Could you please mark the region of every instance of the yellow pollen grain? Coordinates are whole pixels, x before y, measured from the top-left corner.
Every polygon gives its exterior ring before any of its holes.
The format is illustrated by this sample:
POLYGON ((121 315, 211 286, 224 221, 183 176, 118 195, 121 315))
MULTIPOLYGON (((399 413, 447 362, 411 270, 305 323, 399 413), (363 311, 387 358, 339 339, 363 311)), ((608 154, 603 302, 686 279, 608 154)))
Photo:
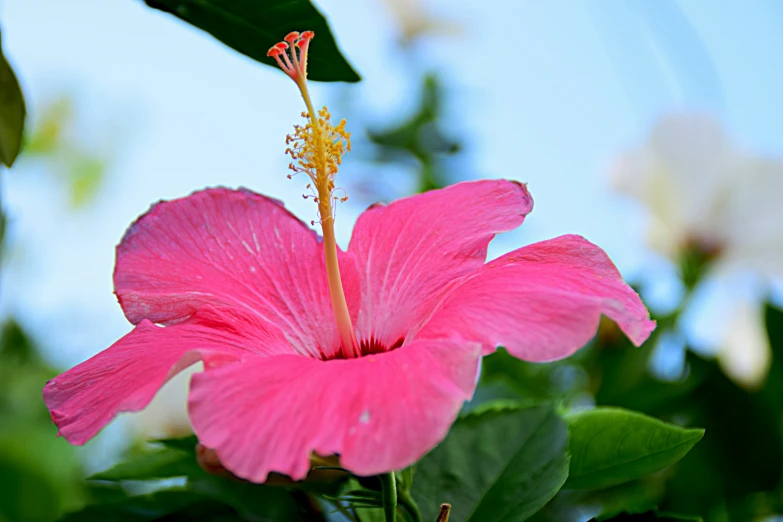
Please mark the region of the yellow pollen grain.
POLYGON ((288 165, 292 173, 287 176, 291 178, 298 173, 306 173, 312 182, 311 194, 303 197, 313 199, 319 206, 321 220, 331 216, 332 200, 346 201, 347 197, 334 196, 335 187, 334 180, 342 161, 343 155, 351 149, 350 134, 346 129, 346 120, 342 120, 335 126, 331 121, 331 115, 325 106, 318 113, 316 118, 311 118, 308 112, 301 113, 307 122, 303 125, 295 125, 293 135, 287 135, 286 144, 290 146, 285 150, 293 161, 288 165), (324 210, 328 212, 328 216, 323 215, 324 210))

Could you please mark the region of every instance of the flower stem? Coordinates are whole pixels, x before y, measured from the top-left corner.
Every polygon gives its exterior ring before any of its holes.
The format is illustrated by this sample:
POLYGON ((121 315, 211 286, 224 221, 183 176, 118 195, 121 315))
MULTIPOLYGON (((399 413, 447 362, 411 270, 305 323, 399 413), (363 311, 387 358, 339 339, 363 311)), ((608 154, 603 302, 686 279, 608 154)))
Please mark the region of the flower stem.
POLYGON ((406 491, 402 490, 399 492, 398 499, 399 503, 408 513, 411 517, 414 522, 423 522, 422 514, 414 500, 410 496, 406 491))
POLYGON ((379 476, 382 487, 383 506, 386 522, 396 522, 397 498, 397 492, 395 475, 393 472, 385 474, 379 476))

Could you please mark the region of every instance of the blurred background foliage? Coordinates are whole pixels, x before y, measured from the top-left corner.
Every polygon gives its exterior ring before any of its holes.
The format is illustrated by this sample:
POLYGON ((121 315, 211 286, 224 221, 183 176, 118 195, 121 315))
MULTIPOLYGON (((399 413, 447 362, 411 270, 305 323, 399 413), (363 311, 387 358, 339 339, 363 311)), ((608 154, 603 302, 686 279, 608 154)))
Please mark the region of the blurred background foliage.
MULTIPOLYGON (((531 364, 514 359, 502 350, 485 359, 476 395, 465 411, 494 400, 527 403, 554 401, 563 409, 578 410, 597 405, 617 406, 636 410, 675 424, 706 428, 704 438, 682 461, 652 477, 602 490, 586 491, 562 490, 533 521, 619 520, 664 520, 655 510, 699 516, 710 521, 770 520, 783 515, 783 311, 767 298, 763 305, 763 323, 772 358, 760 382, 750 386, 729 378, 714 355, 692 347, 683 316, 700 284, 708 277, 715 259, 705 250, 694 249, 671 261, 684 290, 673 306, 653 309, 659 327, 643 347, 634 349, 611 322, 603 322, 593 342, 569 359, 549 364, 531 364), (676 354, 662 368, 660 353, 676 354)), ((0 333, 0 522, 47 521, 90 505, 89 510, 68 516, 64 520, 258 520, 268 515, 275 520, 322 520, 325 514, 340 521, 339 505, 313 505, 302 511, 303 492, 263 486, 238 485, 202 472, 193 462, 191 450, 164 444, 171 467, 158 485, 171 485, 171 477, 189 475, 195 488, 155 492, 156 487, 112 479, 84 480, 95 467, 86 452, 68 445, 57 433, 41 400, 42 385, 61 370, 10 310, 5 315, 0 333), (150 495, 131 497, 146 490, 153 489, 150 495)), ((396 31, 395 51, 403 64, 405 91, 411 93, 406 108, 377 118, 367 116, 372 107, 338 84, 328 93, 349 120, 360 167, 346 164, 351 192, 361 204, 432 189, 477 176, 471 153, 471 135, 452 122, 459 117, 452 77, 433 61, 420 58, 428 40, 458 36, 462 28, 450 19, 429 14, 418 0, 386 0, 386 13, 396 31)), ((109 179, 116 153, 111 141, 94 146, 83 139, 77 117, 82 108, 71 94, 36 96, 36 108, 22 139, 20 124, 26 114, 23 98, 5 95, 17 84, 4 57, 0 65, 1 111, 0 154, 9 168, 16 158, 15 147, 23 151, 12 171, 2 173, 4 189, 8 176, 24 176, 26 169, 43 171, 71 212, 89 209, 109 179), (16 123, 20 133, 8 139, 7 122, 16 123)), ((102 469, 123 455, 145 458, 151 449, 131 430, 119 435, 122 450, 101 461, 102 469)), ((658 291, 659 281, 639 276, 633 282, 644 298, 658 291)), ((157 422, 162 425, 177 418, 173 411, 162 408, 157 422)), ((14 221, 2 213, 2 226, 14 227, 14 221)), ((160 8, 177 2, 147 2, 160 8)), ((354 72, 347 60, 341 67, 354 72)), ((371 509, 361 519, 372 520, 371 509)), ((168 387, 161 394, 177 395, 168 387)))
POLYGON ((111 151, 106 145, 97 150, 88 150, 80 143, 75 119, 73 98, 63 93, 43 107, 39 121, 35 122, 33 132, 28 135, 28 139, 24 146, 24 162, 41 162, 44 170, 54 176, 56 181, 63 184, 68 204, 75 209, 83 208, 91 202, 100 188, 110 159, 111 151))

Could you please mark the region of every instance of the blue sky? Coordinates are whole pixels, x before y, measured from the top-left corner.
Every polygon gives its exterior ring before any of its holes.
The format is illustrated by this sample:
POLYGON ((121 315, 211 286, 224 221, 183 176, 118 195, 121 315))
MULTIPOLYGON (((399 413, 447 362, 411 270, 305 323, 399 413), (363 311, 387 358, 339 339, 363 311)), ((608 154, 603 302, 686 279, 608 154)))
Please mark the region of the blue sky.
MULTIPOLYGON (((302 183, 285 179, 284 140, 302 107, 295 88, 283 74, 255 63, 167 15, 147 8, 140 0, 5 0, 0 6, 4 51, 20 76, 33 120, 51 98, 66 90, 76 98, 77 138, 87 146, 112 150, 111 170, 94 204, 81 212, 69 209, 62 189, 38 164, 22 161, 15 170, 3 174, 3 199, 11 220, 10 257, 3 278, 2 309, 17 314, 35 333, 55 362, 69 366, 100 350, 130 329, 111 291, 114 248, 127 226, 155 200, 182 196, 208 185, 244 186, 280 198, 303 219, 314 217, 313 204, 302 200, 302 183)), ((471 177, 507 177, 528 182, 537 206, 520 232, 509 234, 495 251, 565 233, 580 233, 605 248, 626 275, 633 277, 658 268, 643 248, 644 214, 634 203, 612 193, 607 183, 608 170, 616 154, 641 142, 660 114, 688 108, 716 113, 737 142, 751 149, 778 156, 783 152, 783 74, 778 54, 783 45, 783 5, 775 0, 742 2, 687 1, 563 0, 431 0, 428 9, 462 27, 460 36, 424 40, 415 47, 417 63, 438 71, 447 82, 450 130, 466 142, 471 177)), ((315 85, 316 103, 325 103, 349 92, 367 121, 388 122, 414 105, 419 85, 395 45, 396 27, 381 4, 368 0, 323 0, 316 3, 329 18, 340 45, 365 80, 357 86, 315 85)), ((339 210, 338 236, 344 245, 361 204, 351 202, 339 210)), ((367 167, 346 157, 350 170, 367 167)))

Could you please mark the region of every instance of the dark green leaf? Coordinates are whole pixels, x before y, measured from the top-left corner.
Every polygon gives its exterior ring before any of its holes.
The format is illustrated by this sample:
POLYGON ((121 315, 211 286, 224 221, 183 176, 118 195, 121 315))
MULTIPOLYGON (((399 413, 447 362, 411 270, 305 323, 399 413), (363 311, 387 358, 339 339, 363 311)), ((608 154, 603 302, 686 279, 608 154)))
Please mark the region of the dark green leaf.
POLYGON ((702 518, 695 516, 684 515, 654 511, 649 511, 644 513, 632 514, 624 513, 607 520, 613 522, 701 522, 702 518))
MULTIPOLYGON (((354 510, 359 521, 360 522, 386 522, 386 518, 384 512, 382 508, 366 508, 360 507, 354 510)), ((400 516, 398 511, 398 521, 400 520, 400 516)))
POLYGON ((703 358, 689 351, 686 356, 686 372, 678 382, 661 382, 648 375, 640 376, 647 369, 647 361, 615 360, 603 356, 639 354, 650 346, 649 342, 637 350, 608 348, 599 352, 602 356, 591 370, 595 382, 601 386, 596 396, 597 403, 634 409, 661 419, 673 419, 706 429, 706 435, 678 464, 667 479, 665 496, 660 505, 669 511, 699 514, 708 519, 721 519, 715 513, 725 513, 726 508, 754 493, 775 490, 781 482, 783 466, 783 362, 783 313, 773 307, 767 306, 766 321, 773 353, 772 367, 766 386, 756 391, 749 391, 741 388, 727 378, 716 361, 703 358), (621 379, 624 384, 615 386, 621 379))
POLYGON ((568 420, 571 435, 569 446, 572 457, 568 480, 564 487, 571 489, 597 489, 637 479, 665 468, 681 459, 703 437, 704 429, 684 429, 638 413, 616 408, 597 408, 570 416, 568 420))
POLYGON ((314 31, 316 36, 309 49, 308 64, 308 78, 315 81, 335 81, 358 82, 360 78, 340 52, 324 17, 309 0, 144 0, 149 6, 169 13, 207 32, 228 46, 257 61, 277 68, 276 60, 267 56, 268 50, 290 32, 309 30, 314 31))
POLYGON ((189 478, 188 483, 188 490, 221 502, 231 507, 244 519, 251 520, 290 522, 320 521, 324 518, 314 511, 311 499, 304 492, 214 476, 204 473, 201 477, 189 478))
POLYGON ((39 367, 43 365, 41 358, 32 342, 19 323, 14 319, 10 317, 0 328, 0 361, 5 368, 11 367, 16 372, 20 366, 32 366, 39 367))
POLYGON ((522 405, 534 405, 544 401, 532 401, 523 397, 514 389, 512 385, 502 380, 486 383, 480 382, 476 389, 472 399, 464 404, 460 413, 462 416, 478 412, 490 405, 489 407, 493 409, 501 408, 503 404, 512 407, 518 407, 522 405))
POLYGON ((16 462, 12 459, 8 459, 5 455, 0 454, 0 520, 6 521, 29 520, 51 520, 55 518, 60 510, 59 495, 54 483, 42 474, 37 472, 23 462, 16 462))
POLYGON ((417 467, 412 493, 426 520, 435 520, 441 503, 447 502, 452 505, 450 522, 518 521, 525 520, 550 500, 566 480, 569 460, 566 450, 568 433, 565 422, 549 407, 538 407, 494 410, 490 409, 463 417, 457 421, 444 441, 421 460, 417 467))
POLYGON ((198 494, 183 490, 167 490, 145 495, 132 497, 116 502, 89 506, 78 512, 68 514, 61 518, 59 522, 139 522, 156 520, 181 521, 190 520, 217 521, 240 520, 235 515, 234 511, 224 504, 206 499, 198 494))
POLYGON ((18 80, 2 52, 2 48, 0 44, 0 161, 8 167, 12 166, 20 152, 26 113, 24 98, 18 80))
POLYGON ((191 436, 154 440, 150 442, 160 444, 168 448, 177 449, 195 455, 195 451, 196 447, 199 442, 197 437, 194 435, 189 435, 191 436))
POLYGON ((96 474, 88 478, 95 480, 117 481, 136 480, 157 480, 166 478, 181 477, 200 475, 204 473, 198 465, 193 454, 171 448, 165 448, 160 450, 147 452, 133 456, 127 460, 122 462, 107 470, 96 474))
POLYGON ((554 498, 531 518, 531 522, 570 522, 583 521, 586 513, 598 513, 597 520, 605 520, 623 513, 640 513, 655 509, 659 506, 665 491, 664 480, 658 476, 651 476, 641 480, 626 483, 616 486, 599 490, 560 490, 554 498))

